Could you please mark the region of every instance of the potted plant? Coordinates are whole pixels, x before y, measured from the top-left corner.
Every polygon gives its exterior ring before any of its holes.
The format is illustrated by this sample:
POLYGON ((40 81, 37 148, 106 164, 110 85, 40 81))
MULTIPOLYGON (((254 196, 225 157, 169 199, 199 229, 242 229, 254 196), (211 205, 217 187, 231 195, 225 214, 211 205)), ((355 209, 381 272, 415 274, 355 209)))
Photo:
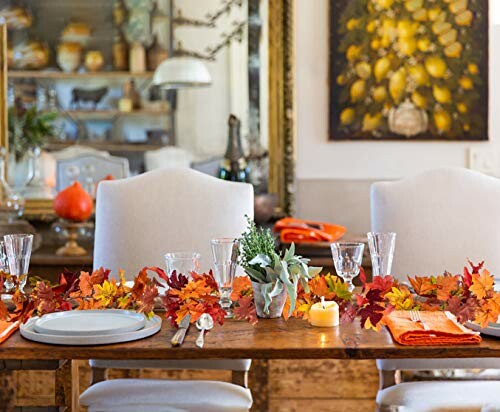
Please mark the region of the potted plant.
POLYGON ((242 234, 240 241, 241 250, 240 255, 240 264, 250 278, 254 292, 255 305, 258 316, 262 318, 276 318, 281 316, 288 295, 290 302, 290 314, 294 311, 296 302, 298 284, 300 283, 305 290, 309 291, 308 281, 320 272, 322 268, 308 267, 309 259, 295 255, 295 247, 293 243, 283 256, 275 251, 274 237, 269 229, 258 228, 254 222, 248 219, 248 230, 242 234))
POLYGON ((40 153, 40 149, 55 132, 53 123, 57 117, 57 114, 53 112, 43 112, 36 109, 36 107, 27 108, 17 99, 15 105, 9 108, 8 115, 9 151, 14 155, 9 158, 9 181, 13 186, 22 187, 29 183, 32 178, 37 175, 38 161, 38 157, 40 153))

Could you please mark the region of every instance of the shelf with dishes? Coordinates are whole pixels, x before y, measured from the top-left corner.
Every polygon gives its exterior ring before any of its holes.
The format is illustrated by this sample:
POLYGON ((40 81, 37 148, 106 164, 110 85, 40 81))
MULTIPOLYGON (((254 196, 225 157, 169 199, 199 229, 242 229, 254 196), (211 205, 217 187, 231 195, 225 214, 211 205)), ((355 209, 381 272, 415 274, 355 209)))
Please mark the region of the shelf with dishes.
POLYGON ((89 147, 100 150, 111 152, 141 153, 152 150, 157 150, 166 146, 162 143, 135 143, 115 141, 89 141, 85 140, 69 141, 68 142, 51 140, 47 144, 44 149, 51 151, 61 150, 76 144, 89 147))
POLYGON ((58 70, 8 70, 8 77, 14 79, 48 79, 59 80, 98 79, 120 79, 122 80, 131 78, 144 79, 151 79, 154 73, 149 71, 145 72, 113 71, 77 72, 65 72, 58 70))
POLYGON ((69 117, 73 119, 86 120, 111 120, 120 117, 145 116, 165 116, 171 113, 169 109, 156 109, 142 108, 130 111, 122 111, 114 109, 94 110, 61 110, 61 114, 69 117))

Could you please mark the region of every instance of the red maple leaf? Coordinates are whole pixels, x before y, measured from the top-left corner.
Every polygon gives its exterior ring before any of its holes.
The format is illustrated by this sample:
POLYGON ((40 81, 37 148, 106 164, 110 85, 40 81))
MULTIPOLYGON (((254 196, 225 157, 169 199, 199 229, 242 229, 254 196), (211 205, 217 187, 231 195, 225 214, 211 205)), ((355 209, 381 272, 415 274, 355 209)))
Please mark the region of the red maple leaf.
POLYGON ((474 265, 470 260, 469 258, 468 261, 468 262, 471 267, 472 271, 472 274, 478 274, 479 272, 483 267, 485 262, 483 261, 478 264, 479 265, 474 265))
POLYGON ((464 286, 468 289, 472 284, 472 276, 467 267, 464 267, 462 281, 464 286))
POLYGON ((376 303, 371 303, 360 309, 358 313, 361 318, 361 324, 365 329, 367 325, 367 321, 368 319, 370 324, 375 328, 380 323, 384 315, 386 308, 376 303))
POLYGON ((155 299, 158 295, 158 289, 153 285, 146 285, 143 290, 143 292, 138 302, 139 304, 138 310, 139 312, 148 314, 154 309, 155 299))
POLYGON ((364 291, 367 281, 367 279, 366 274, 362 266, 360 264, 359 269, 359 277, 362 283, 363 289, 364 291))
POLYGON ((477 308, 477 303, 476 299, 470 298, 464 301, 464 300, 457 296, 453 296, 448 300, 446 309, 452 313, 456 316, 458 321, 462 323, 469 321, 474 320, 475 316, 475 312, 477 308))
POLYGON ((355 305, 351 302, 344 302, 339 306, 339 310, 341 314, 340 319, 340 324, 347 324, 352 322, 357 314, 357 306, 355 305))
POLYGON ((189 281, 187 277, 185 275, 179 274, 178 275, 176 271, 173 271, 169 278, 167 279, 167 283, 170 288, 175 289, 181 290, 189 281))
POLYGON ((366 289, 370 291, 373 290, 379 290, 381 293, 381 295, 384 295, 391 290, 391 289, 395 284, 395 280, 390 276, 375 276, 372 282, 366 284, 366 289))
POLYGON ((234 314, 234 318, 238 320, 248 320, 249 323, 253 325, 257 323, 258 319, 253 298, 248 296, 242 296, 238 301, 238 305, 234 308, 233 312, 234 314))

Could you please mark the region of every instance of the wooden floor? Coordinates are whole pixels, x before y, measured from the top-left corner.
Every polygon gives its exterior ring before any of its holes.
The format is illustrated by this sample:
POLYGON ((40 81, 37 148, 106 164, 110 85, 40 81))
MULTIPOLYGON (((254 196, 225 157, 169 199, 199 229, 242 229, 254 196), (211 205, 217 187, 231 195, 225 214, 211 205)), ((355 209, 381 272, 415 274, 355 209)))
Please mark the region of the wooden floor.
MULTIPOLYGON (((305 361, 287 360, 274 360, 267 363, 267 376, 262 376, 266 365, 259 361, 254 362, 250 376, 250 385, 255 399, 256 411, 291 412, 313 410, 317 412, 338 411, 373 411, 375 406, 374 400, 378 386, 378 375, 374 361, 309 360, 305 361), (264 396, 268 393, 267 402, 264 396)), ((0 376, 0 383, 4 387, 0 394, 0 404, 7 410, 15 406, 25 407, 54 404, 54 372, 44 371, 18 371, 0 376), (10 400, 1 398, 9 395, 10 400)), ((172 371, 143 370, 139 371, 110 371, 110 378, 128 377, 190 379, 213 379, 230 381, 230 373, 225 371, 172 371)), ((82 362, 80 368, 80 391, 85 390, 90 379, 90 369, 86 363, 82 362)))

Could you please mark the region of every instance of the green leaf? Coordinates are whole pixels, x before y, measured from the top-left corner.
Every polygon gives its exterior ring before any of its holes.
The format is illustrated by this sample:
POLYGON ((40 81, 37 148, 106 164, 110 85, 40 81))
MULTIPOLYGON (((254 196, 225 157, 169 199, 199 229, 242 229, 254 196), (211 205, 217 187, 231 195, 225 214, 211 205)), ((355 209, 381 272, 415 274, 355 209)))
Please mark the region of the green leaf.
POLYGON ((266 280, 264 274, 250 267, 244 267, 244 269, 248 276, 254 281, 258 283, 266 283, 266 280))

